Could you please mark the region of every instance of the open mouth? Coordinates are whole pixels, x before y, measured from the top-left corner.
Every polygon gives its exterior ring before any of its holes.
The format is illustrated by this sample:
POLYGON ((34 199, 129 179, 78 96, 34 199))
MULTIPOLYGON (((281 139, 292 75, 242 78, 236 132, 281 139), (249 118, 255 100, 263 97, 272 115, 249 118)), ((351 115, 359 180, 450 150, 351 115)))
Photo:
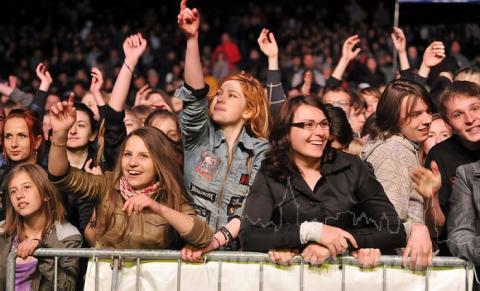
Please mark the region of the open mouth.
POLYGON ((21 202, 18 204, 18 208, 22 209, 26 207, 27 205, 28 207, 28 203, 26 202, 21 202))
POLYGON ((129 169, 128 174, 132 176, 137 176, 142 174, 142 172, 138 171, 130 170, 129 169))

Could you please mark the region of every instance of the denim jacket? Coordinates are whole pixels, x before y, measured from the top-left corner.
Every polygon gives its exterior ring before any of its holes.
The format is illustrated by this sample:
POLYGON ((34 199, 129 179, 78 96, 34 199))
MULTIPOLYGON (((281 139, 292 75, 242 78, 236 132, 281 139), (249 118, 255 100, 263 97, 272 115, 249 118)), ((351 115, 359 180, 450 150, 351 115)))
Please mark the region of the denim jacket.
POLYGON ((194 206, 198 215, 204 218, 215 232, 233 218, 241 216, 246 197, 268 148, 268 141, 264 139, 259 139, 251 136, 244 128, 241 132, 233 152, 233 157, 230 167, 228 163, 228 147, 226 139, 221 128, 210 121, 208 113, 208 101, 206 97, 208 90, 208 86, 200 90, 194 90, 187 85, 177 90, 175 95, 182 98, 184 102, 184 108, 180 115, 180 123, 184 148, 184 178, 185 188, 194 197, 194 206))

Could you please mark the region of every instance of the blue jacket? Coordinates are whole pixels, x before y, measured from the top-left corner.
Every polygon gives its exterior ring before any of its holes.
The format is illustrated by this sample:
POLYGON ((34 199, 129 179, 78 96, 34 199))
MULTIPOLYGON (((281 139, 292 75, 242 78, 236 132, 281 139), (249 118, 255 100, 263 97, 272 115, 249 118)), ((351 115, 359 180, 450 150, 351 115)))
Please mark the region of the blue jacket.
POLYGON ((244 128, 241 133, 235 146, 230 168, 228 164, 228 146, 223 132, 220 127, 211 122, 208 113, 207 87, 200 90, 194 90, 187 85, 177 90, 175 95, 182 98, 184 102, 184 108, 180 116, 180 125, 182 132, 182 139, 184 147, 184 182, 187 192, 194 197, 194 206, 198 214, 206 220, 215 232, 233 218, 241 216, 246 197, 263 160, 268 147, 268 140, 252 137, 244 128))

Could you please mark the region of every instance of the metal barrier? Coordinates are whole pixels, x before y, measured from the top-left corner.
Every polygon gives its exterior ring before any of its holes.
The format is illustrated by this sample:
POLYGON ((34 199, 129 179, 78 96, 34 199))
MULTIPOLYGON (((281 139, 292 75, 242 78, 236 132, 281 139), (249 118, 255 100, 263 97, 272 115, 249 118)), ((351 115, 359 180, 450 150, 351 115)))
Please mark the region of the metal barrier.
MULTIPOLYGON (((140 290, 140 264, 142 260, 173 260, 177 262, 177 290, 180 290, 181 268, 182 263, 179 251, 161 250, 110 250, 88 249, 37 249, 32 255, 36 257, 54 257, 54 290, 57 290, 58 259, 61 257, 85 257, 92 258, 96 267, 95 272, 95 290, 98 290, 98 269, 99 259, 113 259, 111 290, 113 291, 117 290, 117 281, 120 263, 121 260, 134 260, 136 265, 136 290, 140 290)), ((259 282, 259 291, 264 290, 263 273, 263 263, 270 263, 269 255, 263 253, 241 252, 212 252, 205 255, 206 260, 210 262, 219 262, 218 279, 218 290, 221 291, 222 266, 221 262, 241 262, 260 263, 259 282)), ((433 267, 462 267, 466 269, 465 276, 465 290, 471 290, 470 281, 469 270, 473 269, 473 265, 469 262, 453 257, 434 257, 432 266, 428 268, 425 273, 425 290, 429 290, 429 270, 433 267)), ((387 285, 386 270, 388 266, 401 266, 402 262, 402 257, 398 256, 381 256, 380 265, 379 267, 383 268, 383 290, 387 290, 387 285)), ((7 291, 15 291, 15 272, 16 252, 14 251, 8 255, 7 272, 7 291)), ((328 259, 325 263, 337 264, 342 266, 342 290, 345 290, 345 270, 344 265, 357 265, 357 260, 352 257, 339 257, 335 259, 328 259)), ((300 282, 299 290, 304 290, 303 281, 304 272, 306 264, 300 256, 294 257, 294 263, 300 265, 300 282)))

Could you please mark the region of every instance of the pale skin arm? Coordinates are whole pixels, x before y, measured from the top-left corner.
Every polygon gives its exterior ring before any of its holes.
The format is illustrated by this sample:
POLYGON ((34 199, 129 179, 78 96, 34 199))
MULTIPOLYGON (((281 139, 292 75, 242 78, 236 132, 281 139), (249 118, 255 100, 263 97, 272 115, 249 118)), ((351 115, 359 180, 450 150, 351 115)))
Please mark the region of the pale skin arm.
POLYGON ((49 72, 46 67, 43 63, 39 63, 36 68, 36 74, 37 76, 40 80, 39 90, 41 90, 45 92, 48 92, 49 89, 53 81, 53 80, 49 72))
POLYGON ((268 59, 268 69, 271 70, 277 70, 279 69, 278 60, 278 47, 275 39, 274 34, 267 29, 262 29, 262 30, 257 41, 261 50, 265 55, 268 59))
POLYGON ((187 7, 187 0, 181 0, 180 11, 177 17, 178 24, 181 30, 186 34, 187 41, 184 76, 185 82, 194 89, 201 89, 205 87, 199 49, 198 34, 200 19, 199 11, 195 8, 191 9, 187 7))
POLYGON ((76 121, 76 112, 74 106, 74 96, 72 92, 69 97, 68 101, 59 102, 51 107, 49 114, 52 130, 51 144, 48 160, 48 170, 51 175, 59 177, 64 176, 67 172, 69 167, 69 163, 67 155, 66 145, 68 138, 68 133, 70 129, 76 121))
POLYGON ((342 80, 345 71, 348 65, 351 61, 357 57, 361 50, 360 48, 353 49, 360 41, 359 35, 354 35, 347 38, 344 43, 342 47, 342 55, 333 72, 331 76, 339 80, 342 80))
POLYGON ((96 103, 97 103, 97 106, 103 106, 106 104, 101 93, 101 89, 104 81, 103 76, 101 72, 97 67, 93 67, 91 72, 92 82, 91 80, 90 91, 91 91, 96 103))
POLYGON ((191 231, 194 225, 194 221, 192 217, 181 212, 170 208, 162 204, 157 202, 148 196, 143 194, 139 194, 127 200, 124 205, 123 210, 129 216, 133 214, 141 212, 148 209, 154 213, 159 215, 163 217, 167 222, 170 225, 179 233, 187 233, 191 231))
POLYGON ((123 48, 125 56, 124 63, 121 68, 118 76, 114 85, 108 105, 113 109, 118 112, 122 111, 127 98, 131 80, 132 80, 133 72, 141 56, 144 52, 146 48, 147 44, 147 40, 139 33, 127 37, 123 44, 123 48))
POLYGON ((398 27, 394 27, 391 36, 394 46, 398 53, 399 59, 400 69, 402 70, 406 70, 410 68, 410 66, 406 49, 406 38, 404 33, 403 30, 398 27))
POLYGON ((431 68, 439 64, 446 56, 445 52, 445 48, 442 42, 438 41, 434 41, 427 47, 424 53, 422 63, 419 70, 418 75, 424 78, 427 78, 430 72, 431 68))

